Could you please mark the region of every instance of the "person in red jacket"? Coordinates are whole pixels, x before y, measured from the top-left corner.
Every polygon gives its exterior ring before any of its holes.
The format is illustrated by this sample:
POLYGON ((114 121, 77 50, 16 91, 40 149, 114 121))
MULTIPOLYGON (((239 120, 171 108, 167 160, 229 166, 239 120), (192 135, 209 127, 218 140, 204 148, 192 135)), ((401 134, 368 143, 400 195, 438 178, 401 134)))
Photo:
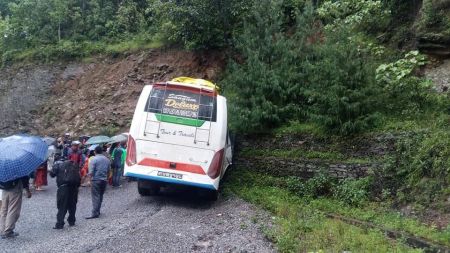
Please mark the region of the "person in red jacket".
POLYGON ((68 157, 67 155, 68 160, 75 162, 78 166, 81 166, 82 160, 82 153, 80 149, 80 144, 82 144, 78 141, 74 141, 71 143, 71 147, 68 151, 68 157))

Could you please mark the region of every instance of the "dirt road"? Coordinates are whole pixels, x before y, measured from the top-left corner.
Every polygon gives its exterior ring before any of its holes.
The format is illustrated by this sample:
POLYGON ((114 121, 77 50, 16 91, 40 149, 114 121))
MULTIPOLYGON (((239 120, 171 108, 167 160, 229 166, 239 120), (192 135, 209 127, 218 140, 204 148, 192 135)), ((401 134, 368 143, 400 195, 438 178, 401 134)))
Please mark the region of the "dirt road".
POLYGON ((154 197, 139 197, 134 182, 124 184, 122 188, 116 189, 108 188, 105 196, 101 218, 92 220, 83 219, 90 214, 91 202, 89 188, 80 188, 76 227, 66 227, 62 230, 53 230, 56 213, 55 201, 56 189, 54 180, 50 180, 50 185, 42 192, 35 192, 31 199, 24 199, 22 213, 16 228, 20 236, 13 239, 0 239, 0 252, 134 252, 274 252, 273 246, 265 238, 261 231, 267 225, 268 217, 262 212, 242 200, 235 198, 222 199, 214 203, 199 200, 193 193, 180 193, 170 189, 160 196, 154 197))

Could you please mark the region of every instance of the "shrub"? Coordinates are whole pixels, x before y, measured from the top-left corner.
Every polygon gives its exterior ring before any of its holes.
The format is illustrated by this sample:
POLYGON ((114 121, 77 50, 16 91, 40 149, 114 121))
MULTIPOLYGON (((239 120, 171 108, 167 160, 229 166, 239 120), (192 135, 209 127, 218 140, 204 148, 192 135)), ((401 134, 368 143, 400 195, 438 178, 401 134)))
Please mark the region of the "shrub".
POLYGON ((339 26, 346 26, 352 29, 367 31, 376 31, 383 30, 388 24, 389 11, 385 10, 382 1, 364 0, 347 0, 335 1, 327 0, 318 8, 317 13, 327 24, 327 28, 333 29, 339 26))
POLYGON ((446 130, 432 129, 429 131, 418 132, 404 138, 398 142, 396 151, 394 157, 385 169, 386 177, 393 189, 402 201, 415 201, 421 204, 427 205, 445 195, 445 191, 450 185, 450 133, 446 130))
POLYGON ((359 206, 365 202, 369 200, 369 187, 371 184, 371 178, 367 177, 362 179, 345 179, 338 183, 334 189, 333 196, 337 199, 347 204, 355 206, 359 206))
POLYGON ((412 51, 404 55, 404 58, 403 58, 391 63, 385 64, 381 64, 376 70, 376 79, 379 84, 383 86, 388 102, 386 105, 386 109, 391 110, 408 109, 409 106, 422 107, 426 101, 428 96, 428 90, 430 87, 430 82, 415 75, 415 71, 426 64, 426 58, 417 51, 412 51))
POLYGON ((320 172, 313 177, 307 180, 303 180, 299 178, 295 177, 290 177, 285 181, 286 187, 290 191, 300 196, 315 198, 321 196, 326 196, 331 194, 333 190, 334 184, 334 180, 330 177, 324 172, 320 172))

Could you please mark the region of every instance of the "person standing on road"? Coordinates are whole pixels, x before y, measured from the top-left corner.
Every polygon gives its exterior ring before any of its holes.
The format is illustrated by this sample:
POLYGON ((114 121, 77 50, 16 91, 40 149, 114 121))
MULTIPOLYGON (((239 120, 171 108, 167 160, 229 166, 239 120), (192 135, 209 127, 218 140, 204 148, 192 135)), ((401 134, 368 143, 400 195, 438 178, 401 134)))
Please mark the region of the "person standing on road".
POLYGON ((68 155, 68 151, 69 153, 70 146, 72 142, 70 139, 70 133, 65 133, 63 141, 64 148, 63 149, 63 154, 62 152, 63 157, 67 157, 68 155))
POLYGON ((20 215, 22 203, 22 195, 23 189, 25 189, 27 198, 31 198, 31 192, 29 188, 29 176, 19 178, 2 184, 3 191, 2 194, 2 204, 0 212, 0 230, 1 238, 5 239, 15 237, 19 235, 18 233, 14 232, 16 222, 18 221, 20 215))
POLYGON ((75 216, 78 197, 78 189, 81 183, 81 178, 79 170, 79 165, 71 160, 64 161, 59 161, 54 164, 52 171, 50 171, 50 177, 56 177, 56 181, 58 189, 57 192, 57 220, 56 225, 52 228, 57 229, 63 229, 64 225, 64 219, 67 212, 69 213, 68 220, 69 226, 74 226, 76 221, 76 216, 75 216))
POLYGON ((47 179, 48 167, 48 163, 47 161, 45 162, 39 166, 35 172, 34 177, 35 177, 34 182, 36 192, 37 191, 43 191, 42 186, 46 186, 48 184, 47 179))
MULTIPOLYGON (((82 152, 80 149, 80 144, 82 144, 78 141, 73 141, 71 144, 71 148, 69 148, 67 156, 68 160, 70 160, 78 164, 78 166, 83 166, 82 165, 82 152)), ((79 167, 80 170, 81 167, 79 167)))
POLYGON ((113 170, 112 181, 112 186, 115 187, 120 187, 120 180, 122 173, 122 169, 123 165, 122 162, 122 158, 124 151, 123 144, 121 143, 113 150, 112 161, 113 159, 112 166, 113 170))
POLYGON ((107 177, 111 166, 111 162, 103 153, 103 149, 101 145, 100 145, 95 148, 95 155, 89 163, 89 174, 91 178, 91 187, 92 203, 93 207, 91 216, 85 218, 88 219, 98 218, 100 214, 100 210, 102 203, 103 199, 103 195, 105 191, 107 184, 107 177))

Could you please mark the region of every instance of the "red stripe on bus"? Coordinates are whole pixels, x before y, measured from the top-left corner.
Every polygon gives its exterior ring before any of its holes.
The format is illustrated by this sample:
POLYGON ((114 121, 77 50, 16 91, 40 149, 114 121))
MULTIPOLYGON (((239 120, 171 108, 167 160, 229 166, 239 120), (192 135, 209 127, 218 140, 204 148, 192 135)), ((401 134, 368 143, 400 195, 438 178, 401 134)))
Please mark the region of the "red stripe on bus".
POLYGON ((206 175, 204 171, 201 166, 197 165, 181 163, 177 163, 168 161, 160 160, 149 158, 145 158, 137 164, 144 166, 148 166, 166 169, 175 170, 193 173, 197 174, 206 175), (175 164, 175 168, 170 167, 171 163, 175 164))

